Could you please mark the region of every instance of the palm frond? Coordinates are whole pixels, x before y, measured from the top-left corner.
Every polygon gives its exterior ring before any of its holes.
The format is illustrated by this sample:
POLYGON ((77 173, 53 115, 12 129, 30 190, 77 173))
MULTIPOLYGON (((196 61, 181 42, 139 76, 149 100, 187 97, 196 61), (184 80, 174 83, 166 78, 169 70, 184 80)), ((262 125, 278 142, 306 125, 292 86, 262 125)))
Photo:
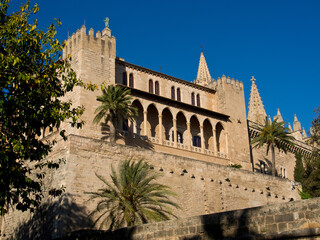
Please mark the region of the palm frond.
POLYGON ((175 198, 176 194, 170 190, 170 188, 164 185, 154 182, 160 175, 152 171, 147 163, 141 160, 135 163, 132 159, 127 159, 121 163, 120 162, 117 173, 113 167, 111 169, 111 178, 112 184, 108 183, 104 178, 96 174, 99 179, 106 185, 106 187, 95 192, 90 192, 92 198, 98 198, 102 199, 98 203, 96 209, 92 212, 90 216, 100 214, 95 223, 96 224, 100 223, 100 227, 106 227, 110 229, 114 229, 119 227, 128 226, 154 221, 168 220, 170 216, 175 217, 171 208, 181 209, 179 205, 169 199, 169 196, 175 198))

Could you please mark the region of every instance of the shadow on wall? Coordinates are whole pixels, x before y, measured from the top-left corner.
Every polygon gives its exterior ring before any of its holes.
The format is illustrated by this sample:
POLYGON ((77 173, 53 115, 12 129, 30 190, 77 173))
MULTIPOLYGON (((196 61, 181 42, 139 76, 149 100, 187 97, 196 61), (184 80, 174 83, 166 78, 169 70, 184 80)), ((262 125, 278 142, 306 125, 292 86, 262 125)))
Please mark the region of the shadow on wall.
MULTIPOLYGON (((154 150, 154 147, 152 143, 147 137, 143 136, 139 136, 140 139, 134 138, 132 133, 131 132, 127 132, 128 134, 128 136, 122 136, 121 134, 117 133, 116 135, 116 139, 117 143, 124 144, 124 145, 136 147, 145 149, 150 150, 154 150)), ((100 126, 102 135, 101 140, 108 140, 110 136, 109 126, 103 123, 101 123, 100 126)))
POLYGON ((125 138, 125 145, 141 148, 149 150, 154 150, 154 147, 151 141, 146 138, 145 140, 141 140, 130 138, 125 138))
POLYGON ((202 225, 198 226, 195 230, 197 233, 194 235, 192 235, 182 238, 184 240, 189 240, 212 239, 216 240, 229 239, 254 239, 254 236, 258 236, 259 234, 251 229, 249 229, 250 220, 250 215, 248 209, 244 209, 241 213, 237 216, 232 212, 225 212, 220 214, 208 215, 203 215, 201 221, 202 225))
POLYGON ((69 232, 79 229, 87 228, 93 224, 86 212, 84 207, 79 206, 73 202, 71 197, 69 194, 65 194, 58 201, 52 202, 47 202, 43 204, 37 209, 29 220, 21 224, 16 228, 14 236, 12 239, 51 239, 62 235, 69 232), (58 232, 59 236, 55 236, 58 232))
MULTIPOLYGON (((272 175, 272 162, 270 161, 266 158, 263 159, 265 160, 259 160, 259 163, 256 163, 256 167, 254 168, 254 172, 263 173, 263 174, 272 175)), ((278 174, 277 168, 276 171, 276 176, 280 176, 278 174)))

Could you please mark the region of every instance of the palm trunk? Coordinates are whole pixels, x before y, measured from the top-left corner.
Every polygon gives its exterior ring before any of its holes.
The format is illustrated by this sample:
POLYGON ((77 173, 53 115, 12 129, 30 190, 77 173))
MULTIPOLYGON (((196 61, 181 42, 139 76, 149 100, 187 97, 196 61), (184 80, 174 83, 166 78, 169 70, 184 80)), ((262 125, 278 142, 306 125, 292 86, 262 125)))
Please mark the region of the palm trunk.
POLYGON ((276 165, 275 160, 275 152, 274 145, 272 142, 271 146, 272 158, 272 176, 275 176, 276 174, 276 168, 275 163, 276 165))
POLYGON ((114 123, 115 122, 111 121, 109 122, 110 132, 110 138, 109 136, 110 140, 110 143, 114 144, 116 141, 116 133, 114 123))

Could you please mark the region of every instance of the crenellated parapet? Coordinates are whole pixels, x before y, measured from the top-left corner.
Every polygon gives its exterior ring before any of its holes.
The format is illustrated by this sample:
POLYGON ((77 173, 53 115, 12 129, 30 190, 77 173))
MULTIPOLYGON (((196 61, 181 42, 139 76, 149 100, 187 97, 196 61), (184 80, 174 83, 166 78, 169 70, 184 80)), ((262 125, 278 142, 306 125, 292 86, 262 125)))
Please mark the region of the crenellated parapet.
POLYGON ((100 54, 105 56, 108 52, 106 46, 107 44, 111 51, 113 46, 115 42, 115 37, 111 35, 111 30, 108 28, 103 29, 102 33, 98 30, 94 36, 94 30, 90 28, 87 35, 86 27, 83 24, 83 26, 70 36, 68 38, 66 41, 66 45, 64 49, 63 50, 63 58, 65 58, 70 54, 71 56, 75 53, 83 49, 90 48, 95 47, 93 48, 100 49, 100 54))
POLYGON ((115 37, 111 35, 111 31, 107 26, 101 32, 97 30, 96 34, 92 28, 87 32, 86 26, 82 26, 66 40, 66 45, 63 51, 63 58, 71 57, 71 67, 77 72, 77 76, 86 82, 91 82, 98 85, 102 84, 105 81, 109 83, 115 83, 115 74, 116 42, 115 37))
POLYGON ((217 80, 213 79, 213 86, 219 87, 228 86, 236 90, 243 90, 243 82, 240 81, 236 79, 236 81, 234 78, 226 77, 224 74, 221 78, 219 77, 218 76, 217 80))

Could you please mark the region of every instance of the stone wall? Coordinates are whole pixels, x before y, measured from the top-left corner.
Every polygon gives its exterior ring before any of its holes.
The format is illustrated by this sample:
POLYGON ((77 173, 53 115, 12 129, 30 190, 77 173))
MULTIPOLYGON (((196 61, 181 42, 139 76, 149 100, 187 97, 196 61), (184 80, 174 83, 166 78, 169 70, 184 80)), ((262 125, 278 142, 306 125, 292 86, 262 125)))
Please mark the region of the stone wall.
POLYGON ((103 231, 81 230, 68 235, 64 239, 130 239, 134 240, 155 239, 185 239, 183 240, 191 239, 195 240, 206 239, 320 239, 320 197, 313 199, 260 207, 207 215, 197 216, 181 219, 141 225, 136 227, 124 228, 111 232, 103 231))
MULTIPOLYGON (((184 218, 204 214, 213 213, 277 203, 282 203, 299 199, 297 192, 291 188, 290 181, 261 174, 219 165, 193 159, 155 152, 149 149, 125 146, 117 144, 113 145, 104 141, 74 135, 70 135, 67 142, 60 141, 50 156, 53 160, 62 157, 65 161, 57 171, 49 175, 48 183, 58 186, 65 185, 65 194, 59 199, 45 199, 48 210, 38 215, 53 220, 48 225, 53 237, 59 237, 68 232, 90 226, 91 221, 87 216, 96 207, 96 202, 89 200, 90 196, 85 192, 96 191, 104 185, 96 176, 95 172, 109 180, 111 165, 117 166, 120 161, 131 156, 135 160, 144 159, 153 165, 155 171, 163 174, 158 181, 169 186, 179 195, 176 200, 182 208, 174 213, 180 218, 184 218), (53 211, 55 216, 51 217, 53 211)), ((21 230, 26 221, 29 225, 36 221, 36 215, 28 214, 22 215, 18 212, 12 212, 5 219, 4 231, 8 237, 14 235, 17 225, 21 230)), ((33 229, 26 227, 29 231, 33 229)))

